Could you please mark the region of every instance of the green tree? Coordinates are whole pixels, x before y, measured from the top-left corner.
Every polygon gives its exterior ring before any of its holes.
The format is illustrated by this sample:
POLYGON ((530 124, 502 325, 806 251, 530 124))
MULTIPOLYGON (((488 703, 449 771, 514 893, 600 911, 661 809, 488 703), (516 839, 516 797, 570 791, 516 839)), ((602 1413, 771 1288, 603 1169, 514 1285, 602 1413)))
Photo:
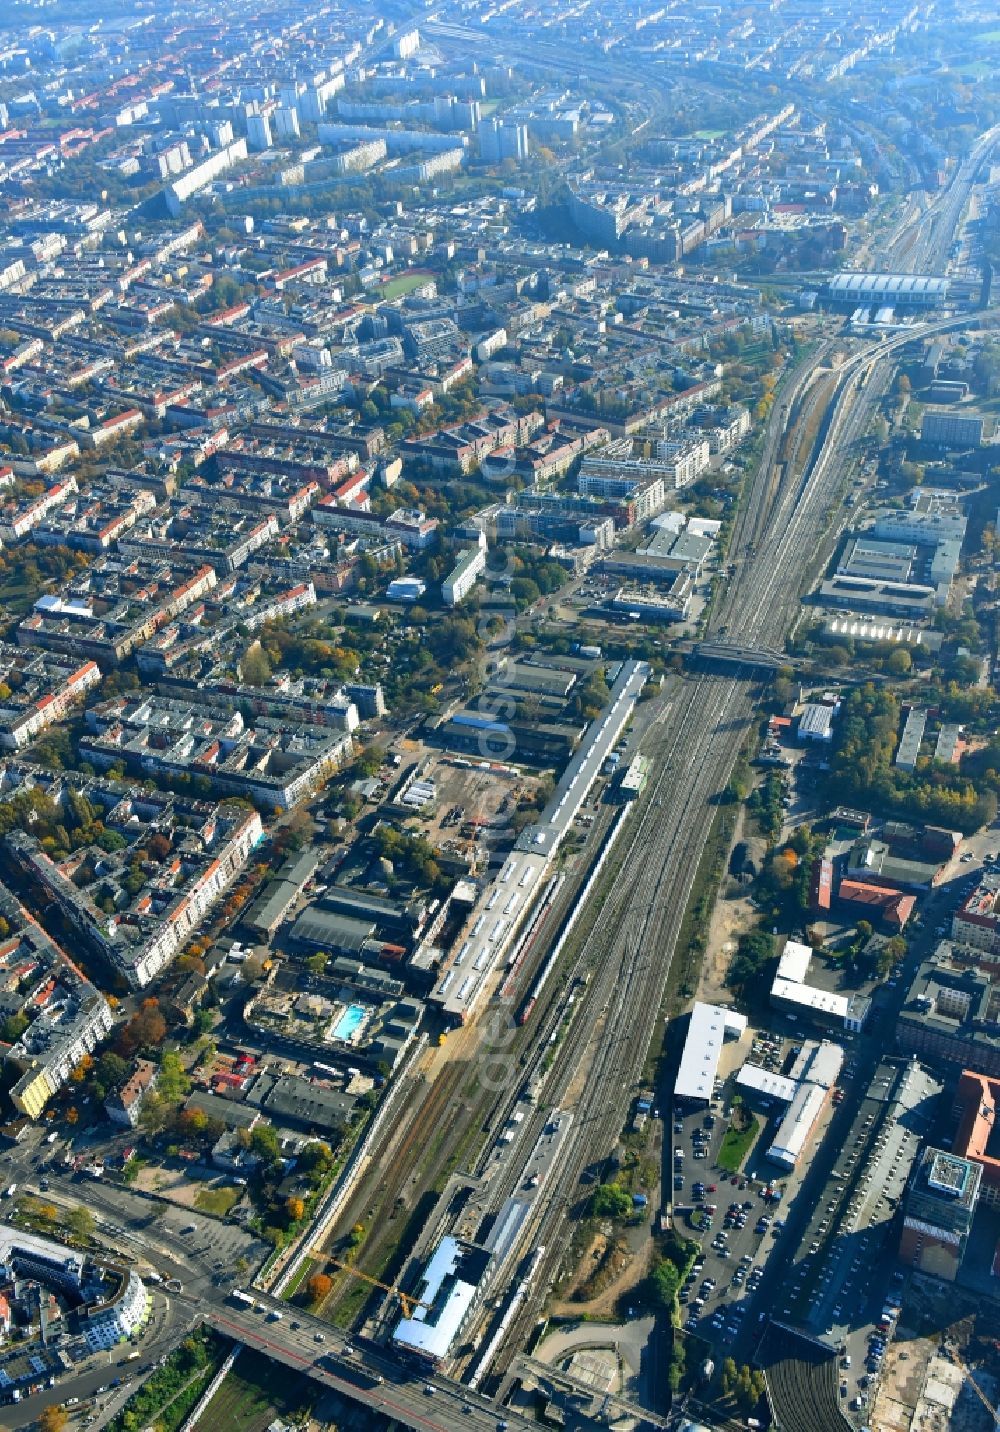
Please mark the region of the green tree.
POLYGON ((93 1235, 95 1227, 94 1215, 86 1207, 79 1205, 72 1209, 67 1216, 66 1221, 68 1227, 75 1236, 82 1241, 89 1240, 93 1235))
POLYGON ((907 951, 907 941, 902 937, 897 935, 888 940, 884 948, 890 965, 899 963, 905 958, 907 951))
POLYGON ((904 647, 899 647, 890 654, 887 664, 887 669, 892 675, 897 676, 907 675, 912 669, 913 663, 911 653, 904 647))
POLYGON ((680 1271, 672 1261, 662 1260, 651 1269, 647 1283, 649 1301, 657 1308, 666 1312, 672 1312, 680 1286, 681 1278, 680 1271))
POLYGON ((251 1132, 250 1137, 250 1149, 265 1161, 273 1165, 278 1163, 281 1158, 281 1150, 280 1141, 274 1127, 269 1124, 257 1124, 251 1132))
POLYGON ((322 1168, 328 1168, 332 1161, 332 1151, 328 1143, 320 1140, 312 1140, 304 1146, 299 1155, 297 1166, 299 1170, 307 1173, 322 1168))
POLYGON ((541 591, 537 584, 529 578, 515 577, 510 584, 510 591, 519 610, 532 605, 540 599, 541 591))
POLYGON ((191 1082, 177 1053, 172 1051, 163 1052, 160 1063, 157 1087, 157 1095, 167 1103, 176 1104, 190 1092, 191 1082))
POLYGON ((591 1211, 593 1216, 620 1219, 627 1217, 632 1212, 632 1200, 627 1190, 616 1184, 601 1184, 595 1190, 591 1200, 591 1211))
POLYGON ((685 1341, 674 1331, 669 1374, 671 1392, 676 1395, 680 1390, 686 1368, 686 1354, 685 1341))
POLYGON ((18 1040, 28 1027, 29 1021, 25 1011, 21 1010, 7 1016, 0 1027, 0 1031, 5 1042, 12 1044, 18 1040))
POLYGON ((731 962, 727 976, 727 984, 738 991, 763 978, 769 966, 775 959, 774 940, 770 934, 762 929, 742 934, 738 942, 737 950, 731 962))

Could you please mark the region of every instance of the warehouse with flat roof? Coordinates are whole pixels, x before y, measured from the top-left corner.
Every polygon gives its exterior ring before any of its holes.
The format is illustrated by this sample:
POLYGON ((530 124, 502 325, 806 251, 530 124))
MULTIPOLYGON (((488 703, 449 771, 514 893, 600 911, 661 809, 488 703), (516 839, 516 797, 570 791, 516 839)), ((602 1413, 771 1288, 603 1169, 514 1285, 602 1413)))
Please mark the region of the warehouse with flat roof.
POLYGON ((368 943, 375 938, 375 922, 355 919, 333 912, 309 906, 299 915, 291 929, 290 938, 296 944, 343 954, 360 955, 368 943))
POLYGON ((832 741, 835 710, 832 706, 822 703, 808 703, 804 708, 799 718, 798 735, 800 740, 832 741))
POLYGON ((894 759, 895 766, 909 771, 915 769, 924 735, 927 721, 927 711, 920 708, 910 706, 905 722, 894 759))
POLYGON ((674 1098, 684 1103, 707 1104, 712 1100, 715 1079, 723 1046, 727 1039, 739 1039, 747 1029, 747 1018, 733 1009, 700 1002, 694 1003, 674 1089, 674 1098))
POLYGON ((813 1132, 826 1104, 830 1092, 819 1085, 806 1082, 799 1085, 773 1140, 767 1152, 767 1158, 788 1171, 794 1169, 810 1141, 813 1132))
POLYGON ((778 978, 803 983, 807 976, 812 956, 812 947, 791 939, 787 939, 779 961, 776 973, 778 978))
POLYGON ((745 1063, 736 1075, 736 1084, 740 1091, 752 1102, 756 1099, 766 1103, 777 1102, 788 1105, 795 1095, 798 1086, 795 1080, 788 1078, 757 1065, 745 1063))

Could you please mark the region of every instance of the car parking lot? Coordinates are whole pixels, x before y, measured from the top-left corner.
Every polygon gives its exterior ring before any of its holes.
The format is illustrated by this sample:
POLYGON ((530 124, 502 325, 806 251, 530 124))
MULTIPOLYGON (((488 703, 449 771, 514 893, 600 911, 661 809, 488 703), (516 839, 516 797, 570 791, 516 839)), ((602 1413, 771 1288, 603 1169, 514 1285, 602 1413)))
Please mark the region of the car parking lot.
MULTIPOLYGON (((674 1204, 679 1231, 699 1241, 702 1248, 679 1296, 685 1328, 713 1342, 727 1345, 727 1353, 743 1332, 761 1324, 766 1312, 753 1306, 764 1268, 782 1226, 780 1188, 763 1180, 721 1170, 716 1160, 728 1125, 727 1103, 720 1085, 710 1108, 687 1112, 675 1108, 672 1117, 674 1204)), ((777 1061, 780 1052, 761 1050, 777 1061)))

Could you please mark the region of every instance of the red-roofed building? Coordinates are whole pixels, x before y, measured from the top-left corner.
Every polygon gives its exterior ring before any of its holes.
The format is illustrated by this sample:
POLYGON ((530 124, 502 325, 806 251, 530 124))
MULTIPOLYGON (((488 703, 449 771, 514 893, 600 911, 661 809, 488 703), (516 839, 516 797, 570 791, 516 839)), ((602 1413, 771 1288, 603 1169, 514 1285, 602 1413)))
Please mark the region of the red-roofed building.
POLYGON ((825 857, 816 859, 812 866, 810 888, 810 905, 813 910, 819 912, 827 912, 831 909, 833 880, 833 866, 831 861, 825 857))
POLYGON ((912 914, 916 903, 916 897, 899 891, 845 878, 840 884, 837 897, 840 903, 895 932, 903 929, 912 914))
POLYGON ((997 1120, 1000 1107, 1000 1079, 965 1069, 961 1075, 957 1090, 957 1101, 962 1111, 958 1130, 953 1140, 952 1152, 982 1167, 980 1200, 993 1206, 1000 1206, 1000 1125, 997 1120))
POLYGON ((105 1102, 105 1109, 113 1122, 126 1127, 136 1127, 145 1098, 155 1088, 159 1075, 159 1068, 150 1060, 138 1059, 129 1077, 119 1090, 109 1095, 105 1102))

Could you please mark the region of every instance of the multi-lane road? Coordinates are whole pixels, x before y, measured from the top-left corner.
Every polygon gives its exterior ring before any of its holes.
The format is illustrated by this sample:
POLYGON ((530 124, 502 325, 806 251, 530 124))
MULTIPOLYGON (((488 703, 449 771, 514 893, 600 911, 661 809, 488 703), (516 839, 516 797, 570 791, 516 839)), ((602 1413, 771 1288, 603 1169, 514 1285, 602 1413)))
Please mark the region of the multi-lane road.
POLYGON ((214 1304, 207 1312, 205 1320, 222 1334, 261 1351, 278 1362, 369 1408, 372 1412, 422 1432, 456 1428, 526 1432, 536 1422, 514 1411, 498 1408, 494 1402, 448 1379, 413 1370, 371 1343, 354 1342, 322 1320, 290 1308, 279 1300, 257 1294, 255 1308, 214 1304))

